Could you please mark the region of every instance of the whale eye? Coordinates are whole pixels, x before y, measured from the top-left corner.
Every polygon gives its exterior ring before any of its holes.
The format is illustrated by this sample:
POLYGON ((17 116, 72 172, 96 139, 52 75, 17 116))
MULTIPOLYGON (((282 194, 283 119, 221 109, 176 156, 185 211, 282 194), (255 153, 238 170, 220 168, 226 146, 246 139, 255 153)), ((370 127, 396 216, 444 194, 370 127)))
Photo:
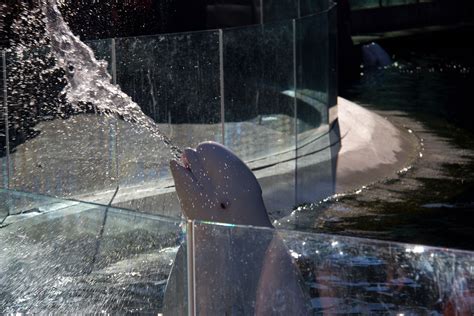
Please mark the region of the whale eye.
POLYGON ((72 65, 68 65, 68 69, 70 73, 74 73, 74 66, 72 65))
POLYGON ((222 210, 226 210, 229 209, 230 205, 230 202, 229 202, 225 200, 221 202, 220 203, 219 205, 222 210))

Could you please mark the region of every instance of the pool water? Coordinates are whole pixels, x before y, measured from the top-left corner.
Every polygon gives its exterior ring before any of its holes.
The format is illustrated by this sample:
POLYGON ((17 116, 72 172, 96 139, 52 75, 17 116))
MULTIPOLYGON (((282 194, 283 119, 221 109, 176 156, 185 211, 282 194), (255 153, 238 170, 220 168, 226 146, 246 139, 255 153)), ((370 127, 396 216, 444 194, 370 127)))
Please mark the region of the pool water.
POLYGON ((293 228, 308 229, 325 232, 473 250, 474 230, 472 224, 474 220, 474 126, 473 121, 474 105, 470 95, 474 86, 473 61, 474 52, 468 39, 473 37, 474 28, 468 27, 451 31, 437 32, 410 37, 389 39, 378 42, 394 58, 394 65, 384 69, 360 69, 359 80, 340 92, 343 97, 365 106, 387 118, 399 127, 414 133, 420 139, 420 157, 411 166, 388 179, 361 189, 355 193, 337 197, 321 203, 300 208, 293 228))

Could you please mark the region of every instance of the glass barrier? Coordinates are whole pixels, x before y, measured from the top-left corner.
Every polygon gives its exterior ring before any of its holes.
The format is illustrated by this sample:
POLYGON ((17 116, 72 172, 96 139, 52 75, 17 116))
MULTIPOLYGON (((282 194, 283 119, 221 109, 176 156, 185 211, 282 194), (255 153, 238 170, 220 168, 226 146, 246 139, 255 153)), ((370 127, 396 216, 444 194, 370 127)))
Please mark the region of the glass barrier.
POLYGON ((461 251, 340 236, 201 222, 186 223, 120 209, 5 190, 0 190, 0 214, 9 214, 0 224, 0 313, 138 313, 174 315, 187 313, 203 315, 244 314, 381 314, 430 315, 447 314, 470 315, 474 310, 472 295, 474 288, 474 253, 461 251), (183 226, 190 230, 183 235, 183 226))
POLYGON ((293 24, 290 20, 285 22, 271 23, 244 28, 229 29, 223 31, 223 63, 225 106, 224 128, 225 132, 224 144, 230 148, 245 161, 252 161, 255 165, 257 160, 270 160, 266 162, 261 162, 260 166, 274 163, 277 156, 293 150, 295 146, 295 138, 294 134, 295 124, 295 112, 293 99, 283 93, 294 88, 294 45, 293 24))
MULTIPOLYGON (((221 132, 219 53, 219 31, 200 32, 116 39, 117 65, 117 81, 123 91, 139 104, 142 110, 157 123, 160 130, 170 138, 180 147, 194 147, 200 142, 207 140, 222 141, 221 132)), ((139 128, 130 128, 123 124, 125 128, 120 128, 118 142, 120 166, 120 185, 131 185, 152 180, 160 180, 165 176, 170 177, 168 167, 169 153, 165 146, 139 128)))
POLYGON ((88 41, 87 44, 94 52, 95 56, 98 60, 102 60, 107 62, 108 66, 108 70, 109 74, 113 77, 114 82, 116 82, 116 78, 115 67, 116 62, 115 51, 115 44, 114 39, 105 39, 103 40, 98 40, 88 41))
POLYGON ((337 134, 331 133, 330 127, 336 118, 329 116, 329 108, 337 104, 337 93, 330 80, 335 80, 336 73, 334 56, 337 56, 334 45, 331 41, 335 39, 331 33, 331 22, 335 23, 335 11, 333 15, 315 16, 309 16, 296 20, 296 33, 297 43, 296 47, 297 79, 296 100, 297 118, 296 185, 296 202, 303 203, 323 199, 335 193, 335 183, 334 179, 336 160, 338 150, 333 145, 338 143, 337 134))
POLYGON ((8 143, 9 151, 4 153, 7 164, 3 169, 8 176, 7 186, 11 189, 61 196, 77 196, 96 191, 108 192, 106 199, 110 200, 117 185, 116 172, 115 130, 116 119, 97 115, 85 110, 86 114, 72 115, 72 106, 68 104, 61 92, 65 85, 62 70, 52 67, 54 58, 47 50, 32 50, 20 55, 6 52, 6 93, 8 117, 8 126, 4 133, 9 135, 8 143))
MULTIPOLYGON (((170 277, 175 286, 166 287, 179 246, 184 248, 181 223, 134 212, 77 202, 61 200, 2 190, 0 194, 2 215, 6 207, 10 215, 0 226, 0 314, 22 313, 73 314, 123 313, 158 314, 164 311, 164 302, 178 299, 184 309, 187 305, 187 293, 174 293, 177 282, 187 283, 186 268, 183 275, 170 277)), ((186 251, 180 256, 186 263, 186 251)))
POLYGON ((201 315, 248 314, 279 314, 283 315, 336 314, 445 315, 449 314, 470 315, 474 310, 472 292, 474 288, 474 253, 413 245, 374 241, 355 238, 226 225, 213 225, 209 223, 194 223, 194 256, 196 291, 196 312, 201 315))
POLYGON ((299 0, 299 4, 298 4, 301 13, 299 17, 301 17, 314 14, 319 13, 326 11, 330 9, 334 6, 336 2, 332 0, 299 0))
POLYGON ((297 18, 322 12, 329 9, 334 3, 333 1, 329 0, 265 0, 260 3, 262 7, 261 14, 261 20, 264 23, 286 20, 291 20, 297 18))
MULTIPOLYGON (((329 0, 287 1, 289 5, 304 13, 320 11, 300 18, 243 27, 197 32, 99 40, 87 43, 98 58, 107 62, 112 82, 117 85, 138 104, 144 113, 154 120, 158 129, 179 147, 193 147, 205 140, 219 141, 229 147, 257 173, 270 209, 288 210, 302 201, 296 193, 298 186, 306 185, 308 178, 297 185, 295 157, 328 147, 316 141, 326 135, 332 121, 327 107, 336 105, 337 91, 335 87, 336 11, 329 0), (296 149, 300 145, 309 149, 296 149)), ((107 204, 113 200, 114 206, 178 217, 180 212, 178 202, 172 188, 173 182, 168 165, 171 156, 167 147, 143 127, 110 117, 96 115, 93 108, 86 108, 78 115, 61 93, 66 83, 62 70, 55 68, 53 72, 45 72, 55 63, 52 53, 34 50, 19 57, 6 55, 7 101, 9 141, 3 147, 10 146, 9 154, 3 154, 3 182, 12 189, 107 204)), ((283 10, 284 3, 267 2, 264 8, 283 10)), ((309 164, 332 156, 325 151, 319 153, 320 158, 308 160, 309 164)))

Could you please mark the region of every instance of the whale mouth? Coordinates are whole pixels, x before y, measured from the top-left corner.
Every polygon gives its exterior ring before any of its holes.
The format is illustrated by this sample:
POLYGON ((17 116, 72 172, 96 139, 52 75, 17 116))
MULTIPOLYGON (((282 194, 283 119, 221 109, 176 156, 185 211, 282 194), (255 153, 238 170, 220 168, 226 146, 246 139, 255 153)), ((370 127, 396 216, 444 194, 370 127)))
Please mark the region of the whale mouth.
POLYGON ((199 175, 194 173, 192 167, 192 162, 197 158, 193 155, 197 155, 196 151, 190 148, 183 151, 180 158, 175 158, 170 161, 170 166, 173 177, 175 182, 186 183, 190 185, 197 185, 197 187, 202 188, 202 184, 201 184, 199 175))
POLYGON ((177 159, 173 159, 173 161, 177 163, 180 166, 189 171, 191 171, 191 169, 190 164, 185 152, 184 151, 181 155, 181 157, 177 159))
POLYGON ((184 152, 181 156, 180 160, 179 161, 182 166, 186 169, 190 171, 191 171, 190 164, 188 159, 185 153, 184 152))

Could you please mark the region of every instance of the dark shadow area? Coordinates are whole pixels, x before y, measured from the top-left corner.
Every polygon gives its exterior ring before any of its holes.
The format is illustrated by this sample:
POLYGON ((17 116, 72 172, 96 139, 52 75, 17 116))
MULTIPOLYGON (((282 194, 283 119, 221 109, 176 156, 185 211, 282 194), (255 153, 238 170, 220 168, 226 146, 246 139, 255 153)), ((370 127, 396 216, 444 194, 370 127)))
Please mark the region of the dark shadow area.
POLYGON ((422 1, 417 3, 394 5, 385 5, 364 9, 353 10, 351 19, 353 34, 359 34, 376 33, 422 27, 436 25, 444 25, 455 24, 463 22, 474 22, 474 3, 469 0, 435 0, 426 2, 422 1))
MULTIPOLYGON (((257 24, 260 20, 260 2, 255 0, 173 0, 169 1, 153 0, 112 1, 106 0, 92 1, 86 0, 66 0, 62 5, 63 14, 75 34, 86 40, 147 35, 165 33, 185 32, 257 24)), ((5 0, 2 4, 2 30, 0 34, 0 47, 9 46, 9 39, 15 35, 11 27, 14 19, 18 14, 22 5, 26 4, 30 6, 37 5, 38 0, 17 1, 11 0, 5 0)))

